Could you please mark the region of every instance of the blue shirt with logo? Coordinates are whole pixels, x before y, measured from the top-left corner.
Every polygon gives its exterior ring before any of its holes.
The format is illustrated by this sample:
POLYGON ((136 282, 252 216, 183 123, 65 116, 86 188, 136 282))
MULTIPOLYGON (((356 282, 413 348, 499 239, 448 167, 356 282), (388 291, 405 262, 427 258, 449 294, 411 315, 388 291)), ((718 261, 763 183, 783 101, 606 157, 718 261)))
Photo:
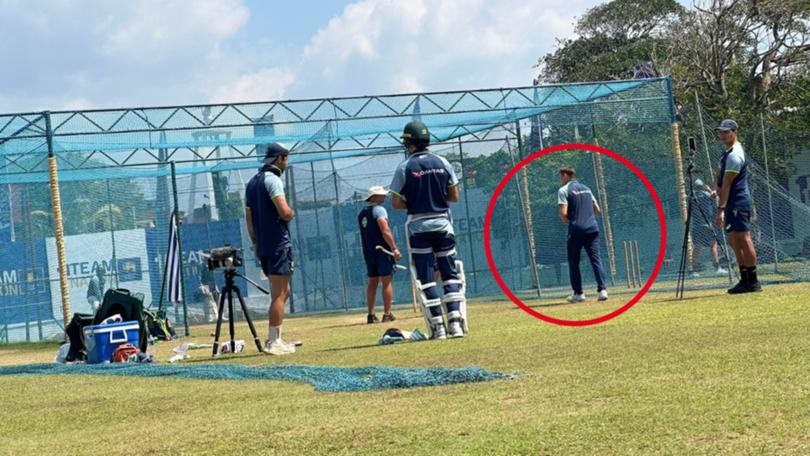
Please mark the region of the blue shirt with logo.
POLYGON ((408 215, 421 217, 410 224, 410 234, 439 231, 447 232, 453 235, 452 221, 447 197, 449 188, 458 184, 458 180, 453 168, 446 159, 426 150, 413 154, 396 169, 389 191, 399 196, 405 201, 408 215))
POLYGON ((594 210, 594 204, 596 200, 591 190, 585 185, 572 180, 558 190, 558 205, 567 205, 567 211, 569 222, 568 226, 569 234, 579 235, 582 234, 599 233, 599 230, 594 210))
POLYGON ((273 200, 284 195, 284 184, 280 177, 280 172, 277 168, 273 170, 260 171, 247 183, 245 199, 247 207, 251 209, 253 229, 256 237, 256 248, 258 257, 270 255, 279 249, 291 246, 291 239, 288 224, 280 218, 273 200), (279 175, 273 174, 275 170, 279 175))
POLYGON ((384 239, 378 223, 378 219, 387 219, 387 212, 384 207, 378 204, 370 204, 360 211, 358 218, 358 223, 360 231, 364 258, 368 260, 375 258, 378 253, 376 246, 380 245, 390 251, 391 247, 384 239))
POLYGON ((748 170, 747 161, 741 144, 736 143, 722 155, 720 162, 720 169, 717 182, 718 188, 722 187, 725 174, 729 172, 738 174, 734 178, 731 185, 726 207, 729 210, 736 208, 745 209, 750 209, 751 205, 751 196, 748 184, 748 170))

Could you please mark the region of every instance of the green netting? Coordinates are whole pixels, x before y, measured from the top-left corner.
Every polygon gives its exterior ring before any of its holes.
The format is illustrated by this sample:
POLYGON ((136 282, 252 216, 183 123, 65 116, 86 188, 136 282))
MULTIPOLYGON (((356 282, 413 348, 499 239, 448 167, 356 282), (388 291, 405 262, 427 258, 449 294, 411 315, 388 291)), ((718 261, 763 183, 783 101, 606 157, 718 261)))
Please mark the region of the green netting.
MULTIPOLYGON (((147 307, 160 305, 170 210, 176 206, 180 214, 185 309, 180 305, 167 308, 178 327, 213 320, 212 303, 222 285, 221 272, 207 275, 201 252, 227 243, 245 248, 247 276, 267 286, 252 255, 244 220, 244 189, 257 167, 256 144, 284 140, 292 147, 291 166, 285 176, 287 197, 297 214, 291 225, 296 266, 288 312, 299 313, 365 307, 365 274, 356 219, 369 185, 389 185, 396 166, 406 157, 398 141, 403 124, 416 117, 426 122, 434 137, 433 151, 449 159, 461 179, 462 200, 452 207, 459 255, 466 265, 469 297, 501 295, 487 264, 482 242, 484 215, 494 188, 510 167, 539 147, 572 142, 600 143, 634 162, 651 180, 663 202, 669 234, 660 290, 669 287, 679 259, 682 232, 681 207, 671 133, 674 114, 668 78, 645 80, 454 92, 238 104, 0 115, 0 341, 35 340, 61 334, 61 310, 47 164, 49 138, 59 167, 72 311, 88 311, 87 284, 99 266, 105 273, 106 283, 143 293, 147 307)), ((572 152, 531 164, 527 173, 528 194, 520 195, 517 178, 507 186, 498 204, 493 231, 494 257, 503 278, 512 289, 527 296, 541 295, 554 298, 569 294, 564 225, 558 220, 555 193, 559 186, 557 169, 562 162, 576 166, 580 178, 608 204, 612 241, 603 236, 602 249, 612 288, 627 287, 624 241, 637 241, 642 281, 648 277, 656 258, 659 239, 657 216, 641 183, 617 162, 603 158, 604 182, 596 178, 593 154, 572 152)), ((810 168, 783 168, 776 180, 756 167, 753 178, 758 211, 756 222, 760 250, 774 244, 780 273, 774 280, 806 280, 810 239, 806 198, 810 168)), ((266 319, 268 298, 242 281, 238 282, 257 321, 266 319)), ((411 292, 406 273, 395 275, 395 303, 411 303, 411 292)), ((387 206, 398 245, 405 245, 404 214, 387 206)), ((681 145, 688 134, 698 135, 697 116, 685 112, 681 145)), ((724 278, 701 274, 706 286, 724 286, 724 278)), ((584 259, 581 266, 587 287, 593 287, 589 266, 584 259)), ((715 143, 708 154, 716 161, 720 152, 715 143)), ((776 143, 774 154, 793 157, 776 143)), ((775 265, 763 249, 763 262, 775 265)), ((706 119, 707 136, 715 121, 706 119)))

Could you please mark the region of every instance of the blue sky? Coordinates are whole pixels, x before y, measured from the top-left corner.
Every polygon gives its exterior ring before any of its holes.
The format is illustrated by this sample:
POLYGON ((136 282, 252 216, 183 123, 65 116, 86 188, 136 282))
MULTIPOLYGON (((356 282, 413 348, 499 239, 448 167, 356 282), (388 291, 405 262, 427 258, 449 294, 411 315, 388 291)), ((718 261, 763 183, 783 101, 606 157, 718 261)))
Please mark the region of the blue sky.
POLYGON ((116 2, 89 0, 0 0, 0 112, 247 101, 529 85, 536 70, 532 68, 538 57, 554 49, 556 38, 571 37, 574 19, 600 0, 499 0, 411 0, 309 1, 207 0, 203 1, 155 0, 116 2))

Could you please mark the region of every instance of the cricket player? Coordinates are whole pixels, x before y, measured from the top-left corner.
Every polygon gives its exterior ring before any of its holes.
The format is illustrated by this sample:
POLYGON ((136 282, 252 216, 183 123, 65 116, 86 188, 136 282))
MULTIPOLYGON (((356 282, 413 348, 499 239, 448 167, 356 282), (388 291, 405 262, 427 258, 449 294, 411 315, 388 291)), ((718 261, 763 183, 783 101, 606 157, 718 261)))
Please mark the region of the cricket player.
POLYGON ((727 149, 721 158, 717 181, 719 204, 715 218, 716 225, 728 233, 728 242, 734 252, 740 271, 740 281, 733 287, 727 293, 735 294, 761 291, 762 287, 758 281, 756 268, 757 260, 756 251, 750 233, 750 224, 752 199, 748 183, 748 163, 742 146, 738 140, 738 125, 734 120, 724 119, 716 129, 720 140, 727 149))
POLYGON ((383 204, 388 192, 381 186, 372 186, 368 191, 366 199, 367 205, 358 215, 358 221, 364 258, 367 268, 368 283, 366 291, 367 304, 368 308, 367 325, 379 322, 375 314, 376 296, 377 285, 382 284, 382 292, 384 312, 382 322, 388 322, 396 321, 391 311, 393 297, 393 288, 392 281, 395 268, 394 261, 403 258, 397 247, 388 223, 388 216, 383 204), (378 245, 393 253, 393 257, 377 249, 378 245))
POLYGON ((466 321, 463 287, 463 273, 456 263, 456 245, 449 204, 459 200, 458 180, 453 168, 447 160, 430 152, 428 148, 430 137, 428 129, 422 122, 414 121, 405 125, 401 139, 409 154, 406 161, 400 164, 395 173, 390 187, 393 208, 407 210, 408 218, 409 253, 421 288, 419 295, 431 338, 440 339, 464 337, 466 321), (442 278, 443 296, 440 295, 434 275, 434 263, 438 266, 442 278), (444 321, 442 310, 443 303, 447 313, 447 327, 444 321))
POLYGON ((576 180, 575 168, 566 166, 559 170, 560 181, 562 186, 558 191, 559 216, 564 224, 568 224, 567 255, 569 267, 569 273, 573 294, 567 298, 568 303, 584 302, 587 298, 583 292, 581 275, 579 267, 581 251, 584 247, 592 267, 597 284, 598 300, 603 301, 608 299, 608 295, 605 282, 605 275, 601 260, 599 246, 599 228, 595 217, 602 212, 591 190, 576 180))
POLYGON ((273 355, 283 355, 295 352, 295 345, 283 341, 281 331, 284 315, 285 304, 290 295, 290 277, 294 269, 291 238, 288 226, 294 215, 286 200, 281 175, 288 165, 289 151, 277 142, 264 147, 264 165, 246 186, 246 225, 257 258, 271 285, 271 302, 269 310, 269 333, 264 352, 273 355))

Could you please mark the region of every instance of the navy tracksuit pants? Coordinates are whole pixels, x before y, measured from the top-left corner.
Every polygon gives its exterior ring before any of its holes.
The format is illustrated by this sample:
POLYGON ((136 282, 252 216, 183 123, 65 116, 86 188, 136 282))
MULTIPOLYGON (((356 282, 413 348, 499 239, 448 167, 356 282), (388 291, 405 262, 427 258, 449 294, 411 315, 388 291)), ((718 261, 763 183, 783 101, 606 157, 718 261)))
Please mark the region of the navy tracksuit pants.
POLYGON ((605 280, 605 276, 601 260, 599 244, 599 231, 588 233, 569 233, 567 244, 567 253, 568 259, 570 280, 574 294, 582 294, 582 279, 579 266, 580 266, 581 250, 584 248, 591 264, 598 287, 598 291, 606 289, 605 280))

